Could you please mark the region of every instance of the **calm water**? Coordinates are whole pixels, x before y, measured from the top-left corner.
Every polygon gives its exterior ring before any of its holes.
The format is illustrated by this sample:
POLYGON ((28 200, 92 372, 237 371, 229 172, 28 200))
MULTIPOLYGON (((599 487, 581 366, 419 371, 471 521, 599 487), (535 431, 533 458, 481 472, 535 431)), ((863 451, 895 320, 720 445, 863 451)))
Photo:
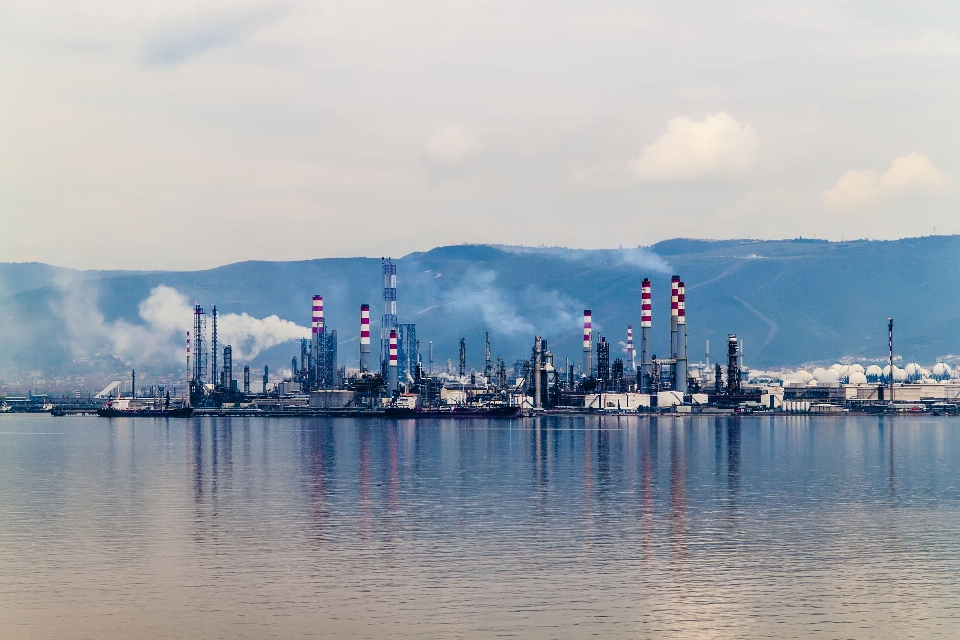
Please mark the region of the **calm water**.
POLYGON ((942 418, 755 418, 727 419, 567 418, 505 422, 464 421, 432 422, 329 419, 117 419, 1 416, 0 421, 0 638, 544 637, 957 637, 960 627, 960 421, 942 418))

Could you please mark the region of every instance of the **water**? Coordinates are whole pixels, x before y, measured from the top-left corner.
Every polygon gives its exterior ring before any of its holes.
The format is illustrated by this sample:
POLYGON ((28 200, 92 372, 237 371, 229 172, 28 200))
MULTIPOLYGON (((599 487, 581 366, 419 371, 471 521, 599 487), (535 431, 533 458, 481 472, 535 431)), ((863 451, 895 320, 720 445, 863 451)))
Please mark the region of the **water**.
POLYGON ((946 418, 564 418, 497 422, 318 419, 115 419, 0 416, 0 638, 544 637, 924 637, 960 634, 960 422, 946 418))

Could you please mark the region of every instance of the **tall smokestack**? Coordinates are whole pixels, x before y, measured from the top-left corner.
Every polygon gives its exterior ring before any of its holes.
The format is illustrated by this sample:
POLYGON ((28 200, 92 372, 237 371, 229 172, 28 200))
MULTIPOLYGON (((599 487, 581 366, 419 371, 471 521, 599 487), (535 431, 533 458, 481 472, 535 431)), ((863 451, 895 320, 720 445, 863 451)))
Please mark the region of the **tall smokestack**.
POLYGON ((676 382, 676 390, 682 393, 687 393, 687 371, 688 367, 687 354, 687 342, 685 308, 685 284, 679 281, 678 289, 677 343, 676 382))
POLYGON ((629 371, 633 372, 635 369, 634 342, 633 335, 633 325, 627 325, 627 351, 629 367, 629 371))
POLYGON ((889 365, 890 369, 889 384, 889 399, 892 404, 894 398, 894 373, 893 340, 893 319, 888 317, 888 330, 889 352, 889 365))
POLYGON ((583 375, 588 378, 592 376, 592 312, 589 310, 584 310, 583 315, 583 375))
POLYGON ((391 330, 398 331, 397 306, 397 284, 396 267, 390 258, 382 258, 383 314, 381 324, 380 349, 380 359, 381 373, 385 375, 389 362, 389 334, 391 330))
POLYGON ((539 335, 535 337, 534 358, 533 368, 534 380, 534 408, 540 408, 542 400, 541 375, 542 365, 542 339, 539 335))
POLYGON ((652 325, 652 315, 651 284, 649 279, 645 278, 642 282, 641 289, 641 368, 640 381, 641 393, 650 393, 650 378, 652 371, 652 364, 650 359, 649 344, 649 335, 652 325))
POLYGON ((311 387, 318 386, 322 378, 321 366, 323 362, 323 354, 322 343, 324 331, 323 304, 323 297, 315 294, 312 299, 312 326, 313 348, 313 373, 311 381, 311 387))
POLYGON ((397 390, 398 386, 398 340, 396 330, 391 330, 389 336, 389 347, 388 376, 387 382, 388 386, 388 392, 391 394, 397 390))
POLYGON ((680 279, 678 275, 673 275, 671 283, 671 317, 670 330, 671 334, 670 353, 670 358, 676 358, 677 352, 677 325, 679 298, 679 285, 680 279))
POLYGON ((360 310, 360 374, 369 371, 369 360, 371 351, 370 330, 370 309, 369 304, 362 304, 360 310))

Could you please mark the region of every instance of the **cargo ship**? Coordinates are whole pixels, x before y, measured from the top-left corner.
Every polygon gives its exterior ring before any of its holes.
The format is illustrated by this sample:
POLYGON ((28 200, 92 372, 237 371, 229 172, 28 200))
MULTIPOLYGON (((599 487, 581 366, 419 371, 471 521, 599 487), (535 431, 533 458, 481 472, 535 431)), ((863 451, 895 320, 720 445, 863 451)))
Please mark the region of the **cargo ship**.
POLYGON ((193 413, 193 408, 187 405, 171 407, 167 404, 162 408, 146 404, 133 404, 128 398, 119 398, 108 402, 102 407, 97 410, 97 414, 102 417, 190 417, 193 413))

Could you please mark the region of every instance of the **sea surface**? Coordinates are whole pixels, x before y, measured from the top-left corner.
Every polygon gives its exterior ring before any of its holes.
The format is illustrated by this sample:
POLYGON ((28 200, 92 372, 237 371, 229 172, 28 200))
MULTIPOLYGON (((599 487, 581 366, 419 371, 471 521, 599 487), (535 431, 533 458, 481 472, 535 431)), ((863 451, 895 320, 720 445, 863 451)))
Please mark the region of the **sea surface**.
POLYGON ((477 638, 760 637, 887 638, 960 637, 960 420, 948 418, 830 417, 572 417, 503 421, 258 418, 126 419, 2 415, 0 419, 0 638, 477 638))

